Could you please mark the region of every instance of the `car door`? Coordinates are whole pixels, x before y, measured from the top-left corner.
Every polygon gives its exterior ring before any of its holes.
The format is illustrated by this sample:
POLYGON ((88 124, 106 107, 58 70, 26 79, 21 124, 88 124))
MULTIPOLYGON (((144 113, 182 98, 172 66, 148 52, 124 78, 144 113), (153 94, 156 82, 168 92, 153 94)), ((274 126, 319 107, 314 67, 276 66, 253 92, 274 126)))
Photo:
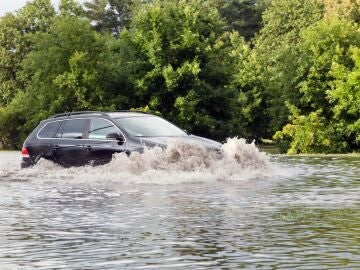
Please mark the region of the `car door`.
POLYGON ((50 121, 44 124, 39 130, 36 135, 35 143, 31 144, 27 147, 33 158, 33 162, 36 163, 41 158, 50 160, 55 161, 53 155, 53 145, 56 144, 57 139, 54 138, 60 128, 63 120, 53 120, 55 121, 50 121))
POLYGON ((68 119, 63 122, 58 132, 55 137, 59 138, 54 142, 53 149, 53 154, 55 161, 62 165, 66 167, 73 166, 80 166, 84 164, 84 148, 83 141, 85 132, 89 122, 89 119, 68 119))
POLYGON ((106 135, 113 134, 117 134, 122 137, 125 142, 125 139, 120 130, 109 120, 101 118, 92 118, 90 120, 87 139, 84 143, 84 159, 86 164, 93 165, 101 165, 107 163, 111 161, 114 153, 124 152, 125 147, 125 143, 115 139, 111 138, 106 135))

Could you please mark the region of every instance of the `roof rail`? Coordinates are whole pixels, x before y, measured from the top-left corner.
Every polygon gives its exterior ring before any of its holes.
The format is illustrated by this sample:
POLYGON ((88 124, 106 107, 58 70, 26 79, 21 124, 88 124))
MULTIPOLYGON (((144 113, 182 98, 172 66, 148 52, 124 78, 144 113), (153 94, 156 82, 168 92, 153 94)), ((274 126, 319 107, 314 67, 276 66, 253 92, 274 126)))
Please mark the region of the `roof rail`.
POLYGON ((143 111, 135 110, 116 110, 114 111, 110 111, 113 112, 125 112, 138 113, 151 114, 151 113, 143 111))
POLYGON ((51 116, 51 118, 65 117, 66 116, 68 117, 72 115, 76 115, 89 114, 98 114, 106 116, 109 116, 105 113, 100 111, 75 111, 77 112, 72 112, 62 113, 51 116))

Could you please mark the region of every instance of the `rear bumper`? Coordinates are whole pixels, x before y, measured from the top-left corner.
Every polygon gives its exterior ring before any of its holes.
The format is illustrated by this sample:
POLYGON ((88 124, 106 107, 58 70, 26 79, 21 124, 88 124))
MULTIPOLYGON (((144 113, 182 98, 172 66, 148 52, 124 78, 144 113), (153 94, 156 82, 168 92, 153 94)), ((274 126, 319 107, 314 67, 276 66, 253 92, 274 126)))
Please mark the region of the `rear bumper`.
POLYGON ((21 163, 21 169, 28 168, 32 166, 33 164, 30 158, 23 158, 22 162, 21 163))

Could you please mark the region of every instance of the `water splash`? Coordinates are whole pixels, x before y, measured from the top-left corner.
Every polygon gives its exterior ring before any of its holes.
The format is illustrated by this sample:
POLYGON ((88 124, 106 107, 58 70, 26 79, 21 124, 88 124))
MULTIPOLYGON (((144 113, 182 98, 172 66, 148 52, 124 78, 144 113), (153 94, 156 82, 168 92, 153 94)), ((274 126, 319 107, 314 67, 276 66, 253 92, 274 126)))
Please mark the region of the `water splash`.
POLYGON ((254 143, 248 144, 244 139, 232 138, 222 145, 220 152, 209 150, 201 145, 194 145, 178 139, 169 142, 168 147, 164 150, 158 147, 147 149, 142 154, 138 153, 132 153, 129 157, 124 153, 115 154, 113 160, 109 163, 105 165, 96 167, 86 166, 78 168, 71 168, 65 169, 54 163, 46 160, 40 160, 37 165, 30 169, 18 171, 13 171, 10 177, 21 180, 24 179, 33 179, 54 180, 58 179, 76 181, 84 181, 119 182, 124 184, 137 183, 170 184, 184 182, 234 181, 241 181, 267 177, 270 177, 274 171, 274 166, 269 160, 268 156, 257 148, 254 143))

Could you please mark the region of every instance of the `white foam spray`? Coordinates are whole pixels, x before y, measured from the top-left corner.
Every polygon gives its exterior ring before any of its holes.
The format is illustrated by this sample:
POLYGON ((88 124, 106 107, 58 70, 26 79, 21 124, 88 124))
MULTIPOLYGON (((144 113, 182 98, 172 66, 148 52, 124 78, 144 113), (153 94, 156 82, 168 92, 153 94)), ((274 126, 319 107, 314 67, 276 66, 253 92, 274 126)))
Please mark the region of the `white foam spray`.
POLYGON ((254 143, 248 144, 244 139, 230 138, 221 148, 221 152, 210 151, 201 145, 190 144, 179 139, 169 142, 168 147, 164 150, 158 147, 147 149, 142 154, 138 153, 132 153, 129 157, 124 153, 115 154, 111 162, 102 166, 93 167, 89 166, 68 168, 68 169, 63 168, 53 162, 45 160, 40 160, 37 165, 30 169, 13 172, 11 177, 19 180, 24 179, 61 180, 107 182, 114 182, 126 184, 136 183, 137 184, 147 183, 158 184, 167 184, 187 182, 235 181, 240 181, 264 178, 272 176, 275 168, 266 153, 260 152, 254 143))

